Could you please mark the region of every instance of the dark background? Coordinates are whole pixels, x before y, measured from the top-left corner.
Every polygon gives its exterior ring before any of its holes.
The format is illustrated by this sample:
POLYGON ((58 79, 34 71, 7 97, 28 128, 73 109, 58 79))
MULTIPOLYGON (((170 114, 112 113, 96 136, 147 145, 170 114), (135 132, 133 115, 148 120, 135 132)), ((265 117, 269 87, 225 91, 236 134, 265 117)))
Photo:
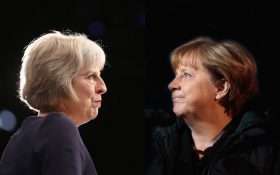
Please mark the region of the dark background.
POLYGON ((147 12, 147 49, 148 57, 146 70, 147 70, 145 87, 147 94, 145 98, 145 108, 172 110, 170 93, 167 87, 173 77, 173 73, 169 61, 169 55, 171 51, 180 45, 197 37, 202 36, 207 36, 217 40, 222 40, 227 39, 237 41, 250 51, 256 60, 258 68, 258 76, 260 88, 260 96, 253 101, 253 107, 261 111, 266 111, 278 120, 278 112, 280 80, 279 71, 279 50, 280 28, 279 24, 280 18, 280 8, 276 5, 269 2, 264 2, 260 3, 256 2, 252 3, 235 1, 227 1, 222 4, 218 4, 195 1, 172 1, 172 3, 150 3, 147 12))
POLYGON ((119 1, 117 2, 105 0, 50 0, 46 1, 11 1, 4 3, 7 5, 1 5, 0 14, 1 28, 0 26, 1 36, 0 49, 1 53, 0 64, 0 110, 8 110, 15 114, 17 120, 17 124, 14 130, 10 131, 0 130, 0 157, 13 131, 18 128, 25 117, 36 114, 28 109, 17 97, 17 85, 23 49, 32 40, 42 34, 52 30, 65 30, 69 29, 74 32, 78 32, 87 34, 91 40, 97 40, 102 44, 107 55, 107 61, 109 65, 105 67, 102 76, 107 86, 108 91, 103 98, 103 105, 99 112, 99 115, 97 119, 79 127, 80 133, 92 157, 98 172, 101 175, 121 174, 126 175, 135 174, 133 175, 143 174, 144 150, 143 118, 144 100, 145 59, 146 55, 145 18, 145 10, 144 1, 138 0, 119 1))
MULTIPOLYGON (((66 29, 87 34, 91 39, 100 41, 104 45, 104 49, 107 54, 107 60, 110 65, 105 67, 102 75, 109 91, 103 96, 103 105, 96 120, 84 125, 79 128, 82 137, 91 154, 100 175, 120 174, 127 175, 138 175, 143 174, 146 151, 146 143, 144 121, 144 108, 158 108, 170 110, 171 106, 170 93, 166 87, 173 77, 169 62, 169 54, 176 47, 198 36, 208 36, 214 39, 232 39, 242 44, 250 51, 257 61, 259 71, 258 72, 261 93, 259 98, 260 107, 278 116, 279 83, 280 77, 278 72, 280 31, 279 22, 280 9, 277 5, 268 3, 257 4, 257 2, 250 4, 227 2, 217 5, 194 1, 185 1, 159 2, 153 1, 132 0, 113 2, 106 0, 65 0, 57 1, 52 0, 48 1, 25 1, 20 3, 11 1, 0 9, 1 33, 0 48, 1 52, 0 65, 0 110, 6 109, 12 111, 17 117, 17 129, 24 117, 36 114, 29 110, 16 97, 18 74, 24 47, 34 38, 50 30, 62 30, 66 29)), ((2 153, 7 142, 13 131, 0 130, 0 154, 2 153)))
MULTIPOLYGON (((280 78, 279 74, 280 44, 280 7, 276 4, 269 1, 252 2, 246 1, 226 1, 219 3, 212 1, 184 1, 175 0, 164 2, 157 2, 153 1, 148 3, 147 10, 147 59, 145 89, 146 93, 145 100, 145 109, 159 109, 164 112, 172 110, 172 103, 168 86, 169 82, 174 78, 169 59, 171 51, 180 45, 200 36, 205 36, 210 37, 216 40, 233 40, 238 42, 250 51, 256 61, 258 68, 258 77, 260 92, 258 98, 253 99, 248 107, 263 113, 268 114, 273 123, 271 129, 278 137, 280 125, 279 101, 280 97, 280 78)), ((159 121, 163 124, 167 124, 171 121, 166 112, 160 114, 163 114, 159 121)), ((149 143, 152 138, 148 132, 149 143)), ((146 130, 150 129, 149 124, 146 130)), ((155 112, 155 117, 159 114, 155 112)))

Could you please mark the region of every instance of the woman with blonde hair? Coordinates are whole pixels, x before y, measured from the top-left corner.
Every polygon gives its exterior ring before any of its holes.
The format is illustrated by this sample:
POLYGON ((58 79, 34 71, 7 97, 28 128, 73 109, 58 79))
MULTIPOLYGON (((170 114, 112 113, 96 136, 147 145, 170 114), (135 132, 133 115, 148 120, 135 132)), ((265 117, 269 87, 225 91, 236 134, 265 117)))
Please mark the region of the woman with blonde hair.
POLYGON ((14 133, 6 147, 1 160, 0 167, 0 175, 92 175, 97 174, 96 169, 89 153, 82 140, 77 127, 96 118, 102 101, 101 96, 107 91, 106 86, 101 76, 101 71, 105 64, 105 55, 103 49, 95 42, 88 39, 86 35, 77 33, 53 31, 42 35, 34 40, 26 47, 22 60, 22 64, 20 73, 19 94, 20 98, 29 108, 38 112, 38 116, 27 117, 23 122, 18 130, 14 133))

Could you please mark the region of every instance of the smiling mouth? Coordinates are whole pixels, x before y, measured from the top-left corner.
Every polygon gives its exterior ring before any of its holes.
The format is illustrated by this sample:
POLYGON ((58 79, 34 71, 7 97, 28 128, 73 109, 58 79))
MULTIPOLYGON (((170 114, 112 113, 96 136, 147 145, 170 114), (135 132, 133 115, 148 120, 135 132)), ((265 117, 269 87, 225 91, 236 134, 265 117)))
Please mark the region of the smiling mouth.
POLYGON ((182 97, 173 97, 172 100, 173 102, 180 101, 184 98, 182 97))
POLYGON ((182 96, 173 96, 172 99, 177 99, 184 98, 182 96))

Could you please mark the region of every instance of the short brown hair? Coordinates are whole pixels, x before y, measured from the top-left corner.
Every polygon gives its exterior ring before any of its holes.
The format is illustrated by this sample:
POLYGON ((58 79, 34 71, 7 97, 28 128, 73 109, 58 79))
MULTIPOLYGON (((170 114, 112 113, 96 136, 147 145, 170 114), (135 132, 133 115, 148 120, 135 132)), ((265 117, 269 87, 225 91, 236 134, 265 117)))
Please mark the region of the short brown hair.
POLYGON ((254 59, 250 53, 242 46, 238 43, 234 41, 223 41, 219 42, 207 37, 200 37, 191 41, 176 48, 171 54, 171 64, 174 71, 181 63, 184 63, 186 61, 196 67, 196 61, 200 60, 203 66, 208 70, 212 77, 213 81, 221 79, 225 79, 230 85, 229 93, 219 103, 224 107, 226 112, 234 116, 240 112, 240 110, 250 97, 255 96, 258 92, 257 69, 256 63, 254 59), (185 57, 186 53, 189 57, 185 57))

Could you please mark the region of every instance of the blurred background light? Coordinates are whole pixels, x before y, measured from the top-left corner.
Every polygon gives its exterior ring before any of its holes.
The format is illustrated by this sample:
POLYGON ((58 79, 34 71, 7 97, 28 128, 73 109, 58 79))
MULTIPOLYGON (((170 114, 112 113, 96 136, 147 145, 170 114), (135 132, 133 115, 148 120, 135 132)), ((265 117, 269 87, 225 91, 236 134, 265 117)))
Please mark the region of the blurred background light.
POLYGON ((138 17, 138 19, 140 26, 145 27, 146 25, 146 15, 143 13, 144 14, 140 14, 138 17))
POLYGON ((12 131, 14 130, 16 126, 17 120, 15 116, 11 111, 7 110, 2 110, 0 113, 0 129, 7 131, 12 131))

